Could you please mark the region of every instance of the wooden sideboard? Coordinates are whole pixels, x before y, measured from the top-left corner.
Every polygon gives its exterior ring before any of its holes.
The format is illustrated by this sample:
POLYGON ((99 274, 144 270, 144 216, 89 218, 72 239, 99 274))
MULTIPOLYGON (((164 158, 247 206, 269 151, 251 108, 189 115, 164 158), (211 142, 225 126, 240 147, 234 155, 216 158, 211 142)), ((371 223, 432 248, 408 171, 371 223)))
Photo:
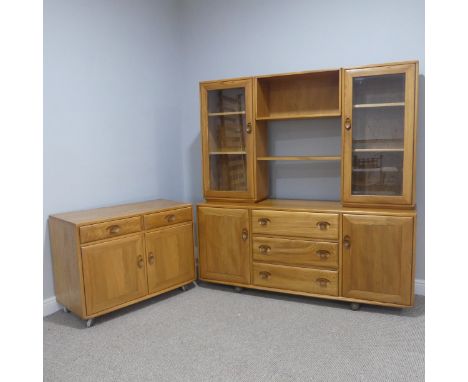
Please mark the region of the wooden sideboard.
POLYGON ((193 232, 192 205, 166 200, 155 200, 145 202, 53 215, 49 217, 49 227, 56 297, 58 302, 81 318, 86 320, 89 327, 92 323, 92 318, 180 287, 184 288, 196 279, 193 248, 193 232))

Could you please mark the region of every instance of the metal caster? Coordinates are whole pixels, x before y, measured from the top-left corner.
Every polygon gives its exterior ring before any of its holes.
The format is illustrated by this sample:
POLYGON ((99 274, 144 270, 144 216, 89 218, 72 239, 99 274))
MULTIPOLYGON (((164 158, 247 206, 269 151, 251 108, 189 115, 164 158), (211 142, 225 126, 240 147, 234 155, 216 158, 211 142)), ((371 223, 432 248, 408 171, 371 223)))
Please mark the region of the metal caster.
POLYGON ((94 319, 90 318, 92 319, 88 319, 86 322, 87 329, 88 328, 90 328, 94 323, 94 319))
POLYGON ((63 307, 63 312, 68 313, 70 313, 70 311, 67 307, 63 307))
POLYGON ((351 303, 351 310, 356 311, 360 309, 360 304, 358 303, 351 303))
POLYGON ((187 286, 185 285, 183 286, 182 286, 179 288, 183 291, 186 291, 187 290, 187 286))
POLYGON ((239 293, 243 291, 243 288, 241 287, 236 286, 235 289, 234 287, 235 292, 239 293))

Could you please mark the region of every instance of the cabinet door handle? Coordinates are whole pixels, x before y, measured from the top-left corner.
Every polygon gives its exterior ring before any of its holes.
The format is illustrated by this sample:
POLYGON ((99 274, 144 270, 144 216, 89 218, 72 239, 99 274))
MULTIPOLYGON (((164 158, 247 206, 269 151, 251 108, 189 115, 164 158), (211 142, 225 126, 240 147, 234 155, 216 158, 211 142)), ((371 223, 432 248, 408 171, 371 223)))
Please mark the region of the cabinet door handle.
POLYGON ((271 247, 267 245, 263 245, 263 244, 259 246, 259 251, 263 254, 267 254, 271 251, 271 247))
POLYGON ((155 255, 151 252, 147 255, 149 255, 148 258, 148 262, 151 266, 152 265, 155 263, 155 255))
POLYGON ((166 214, 165 219, 168 223, 174 222, 176 220, 176 216, 173 214, 169 214, 171 215, 167 215, 166 214))
POLYGON ((244 228, 242 231, 242 236, 241 236, 243 241, 246 241, 248 238, 248 230, 244 228))
POLYGON ((351 246, 351 240, 350 236, 346 235, 345 237, 344 235, 343 241, 343 245, 345 249, 349 249, 351 246))
POLYGON ((144 261, 142 256, 140 254, 137 259, 137 264, 138 268, 143 268, 144 266, 144 261))
POLYGON ((120 226, 118 225, 112 225, 106 228, 106 230, 108 230, 110 234, 118 234, 120 231, 120 226))
POLYGON ((266 218, 259 218, 258 221, 259 224, 263 226, 266 226, 270 221, 270 219, 266 218))
POLYGON ((266 279, 265 280, 270 278, 271 274, 270 272, 265 271, 261 271, 260 273, 259 271, 259 275, 262 279, 266 279))
POLYGON ((316 224, 316 226, 321 230, 327 230, 330 225, 330 223, 325 221, 321 221, 316 224))
POLYGON ((324 278, 317 278, 316 281, 319 285, 321 287, 327 287, 327 284, 331 282, 328 279, 324 278))
POLYGON ((321 260, 326 260, 330 256, 330 252, 326 250, 318 250, 317 249, 316 254, 320 259, 321 260))
POLYGON ((345 119, 344 126, 346 130, 350 130, 351 128, 351 119, 348 117, 345 119))
POLYGON ((252 131, 252 126, 251 122, 248 122, 246 126, 246 131, 249 135, 252 131))

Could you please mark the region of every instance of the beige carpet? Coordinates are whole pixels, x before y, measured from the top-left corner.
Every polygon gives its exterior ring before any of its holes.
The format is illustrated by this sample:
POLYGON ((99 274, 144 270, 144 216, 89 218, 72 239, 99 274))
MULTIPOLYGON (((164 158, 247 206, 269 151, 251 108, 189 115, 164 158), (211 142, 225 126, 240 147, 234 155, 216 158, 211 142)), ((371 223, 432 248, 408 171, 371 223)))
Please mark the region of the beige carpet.
POLYGON ((218 381, 222 382, 235 381, 341 381, 424 381, 424 297, 417 296, 415 308, 404 310, 364 306, 358 312, 350 311, 349 304, 247 290, 239 294, 229 287, 202 284, 185 292, 175 291, 97 319, 95 325, 88 330, 83 322, 70 313, 58 312, 44 319, 44 381, 51 381, 218 381))

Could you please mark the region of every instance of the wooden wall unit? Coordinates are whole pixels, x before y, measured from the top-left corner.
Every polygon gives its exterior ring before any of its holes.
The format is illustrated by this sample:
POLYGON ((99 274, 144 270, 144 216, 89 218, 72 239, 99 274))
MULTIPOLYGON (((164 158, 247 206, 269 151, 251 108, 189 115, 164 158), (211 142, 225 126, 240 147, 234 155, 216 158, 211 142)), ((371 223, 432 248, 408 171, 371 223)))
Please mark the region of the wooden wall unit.
POLYGON ((363 303, 401 307, 412 306, 414 298, 415 250, 415 168, 418 79, 418 61, 410 61, 361 67, 292 73, 244 78, 237 80, 201 82, 201 104, 205 197, 208 202, 198 205, 200 258, 200 278, 205 281, 245 287, 349 301, 354 304, 363 303), (248 176, 248 192, 213 193, 208 185, 213 174, 209 167, 209 133, 207 90, 221 87, 231 87, 245 85, 246 124, 251 144, 246 146, 248 162, 252 169, 248 176), (268 163, 275 160, 310 161, 311 166, 320 165, 321 161, 342 160, 342 201, 333 202, 268 199, 268 163), (272 156, 268 153, 268 121, 299 118, 342 118, 342 155, 272 156))
POLYGON ((165 200, 155 200, 146 202, 53 215, 49 217, 49 225, 54 274, 56 298, 59 303, 83 319, 89 319, 179 287, 183 287, 196 279, 193 248, 193 234, 192 209, 191 205, 165 200))

